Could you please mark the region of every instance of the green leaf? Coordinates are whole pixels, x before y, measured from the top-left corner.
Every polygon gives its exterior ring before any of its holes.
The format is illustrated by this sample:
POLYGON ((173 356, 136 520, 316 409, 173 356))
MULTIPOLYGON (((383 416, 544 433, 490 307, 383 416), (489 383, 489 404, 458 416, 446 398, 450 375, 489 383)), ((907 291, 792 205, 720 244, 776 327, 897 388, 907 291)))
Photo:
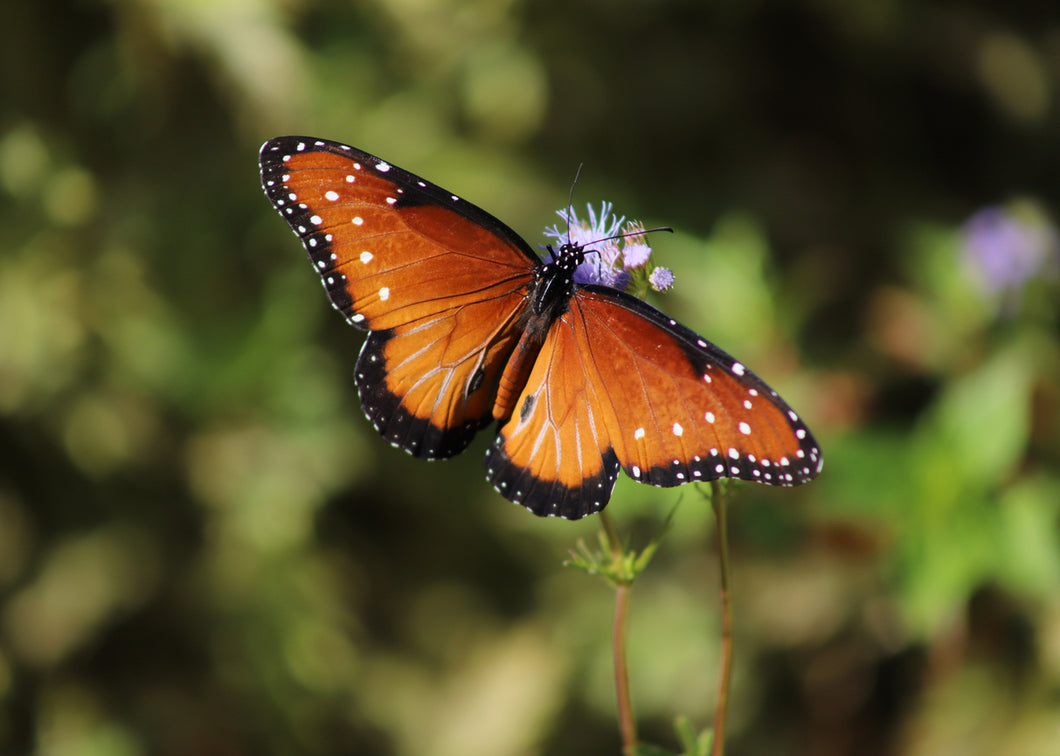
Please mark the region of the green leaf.
POLYGON ((682 756, 708 756, 712 748, 714 732, 710 727, 697 733, 688 717, 681 715, 675 721, 674 728, 683 750, 682 756))
POLYGON ((997 550, 1001 577, 1020 593, 1030 594, 1045 599, 1055 596, 1060 588, 1060 533, 1056 526, 1060 512, 1060 484, 1054 479, 1041 476, 1022 481, 1005 491, 997 505, 1000 521, 1000 546, 997 550))
POLYGON ((583 539, 579 539, 574 550, 570 551, 570 557, 564 564, 584 571, 589 574, 601 576, 614 586, 629 586, 646 569, 671 525, 680 500, 671 510, 658 532, 640 553, 624 544, 621 551, 616 553, 612 548, 604 531, 598 533, 599 548, 595 549, 589 547, 583 539))
POLYGON ((935 465, 940 455, 950 461, 945 469, 953 473, 953 479, 979 487, 995 486, 1009 475, 1022 455, 1028 440, 1034 367, 1032 356, 1018 343, 998 352, 990 359, 955 381, 944 391, 919 434, 915 452, 925 451, 933 463, 925 475, 938 478, 940 471, 935 465))

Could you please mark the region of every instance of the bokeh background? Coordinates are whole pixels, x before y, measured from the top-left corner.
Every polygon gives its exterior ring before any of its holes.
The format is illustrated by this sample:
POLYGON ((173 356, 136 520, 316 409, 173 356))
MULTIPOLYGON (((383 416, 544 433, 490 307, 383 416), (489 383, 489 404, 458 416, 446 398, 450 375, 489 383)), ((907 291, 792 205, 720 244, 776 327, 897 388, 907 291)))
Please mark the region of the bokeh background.
MULTIPOLYGON (((361 415, 351 374, 361 337, 332 310, 303 252, 259 190, 255 153, 264 138, 299 132, 349 142, 427 177, 491 211, 536 244, 584 163, 574 202, 613 201, 619 213, 678 230, 654 239, 658 263, 676 270, 677 287, 655 303, 751 365, 798 408, 824 446, 821 478, 797 490, 736 487, 731 504, 736 653, 729 750, 733 754, 1060 754, 1060 261, 1054 224, 1060 198, 1060 13, 1052 2, 835 1, 325 0, 16 0, 4 6, 0 83, 0 754, 211 754, 617 754, 609 641, 612 595, 605 583, 562 565, 578 539, 595 540, 599 523, 540 520, 493 494, 480 469, 485 437, 456 461, 423 464, 382 443, 361 415)), ((645 544, 680 499, 673 528, 634 591, 630 657, 634 700, 643 738, 673 748, 672 719, 682 713, 709 727, 715 695, 719 629, 716 557, 709 504, 692 488, 661 491, 621 481, 608 511, 634 544, 645 544)))

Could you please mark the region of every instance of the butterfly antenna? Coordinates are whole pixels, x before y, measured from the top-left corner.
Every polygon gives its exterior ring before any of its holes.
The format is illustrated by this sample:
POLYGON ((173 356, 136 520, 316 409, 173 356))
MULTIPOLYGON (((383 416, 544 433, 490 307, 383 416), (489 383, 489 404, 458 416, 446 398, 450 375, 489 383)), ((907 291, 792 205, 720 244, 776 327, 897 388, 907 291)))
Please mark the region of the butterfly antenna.
POLYGON ((589 243, 596 244, 617 239, 622 239, 631 237, 635 237, 657 232, 665 232, 674 233, 673 227, 665 227, 662 226, 649 229, 630 231, 612 235, 589 243))
POLYGON ((584 163, 580 163, 577 169, 569 191, 566 222, 567 220, 567 245, 568 247, 572 246, 570 231, 570 222, 573 212, 573 193, 580 176, 584 163))

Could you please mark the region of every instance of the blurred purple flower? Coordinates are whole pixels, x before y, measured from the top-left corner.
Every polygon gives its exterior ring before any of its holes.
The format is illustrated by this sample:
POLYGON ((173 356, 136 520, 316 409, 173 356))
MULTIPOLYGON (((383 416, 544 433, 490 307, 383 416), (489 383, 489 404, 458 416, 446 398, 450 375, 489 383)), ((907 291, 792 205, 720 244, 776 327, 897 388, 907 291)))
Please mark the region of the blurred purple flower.
POLYGON ((962 227, 962 253, 966 262, 980 280, 985 290, 991 294, 1019 294, 1027 283, 1035 277, 1056 275, 1060 259, 1060 246, 1057 233, 1042 211, 1030 203, 1019 203, 1009 207, 987 207, 974 214, 962 227))
POLYGON ((575 282, 601 284, 621 289, 629 289, 634 282, 634 273, 642 281, 657 273, 665 285, 650 284, 659 292, 673 284, 673 273, 665 269, 651 267, 650 260, 652 250, 645 240, 643 223, 632 221, 627 224, 624 216, 612 216, 613 206, 608 202, 601 202, 599 214, 591 205, 587 206, 588 220, 579 219, 573 208, 558 210, 557 215, 564 221, 562 229, 558 224, 544 230, 546 236, 562 243, 568 242, 585 248, 585 260, 574 273, 575 282))

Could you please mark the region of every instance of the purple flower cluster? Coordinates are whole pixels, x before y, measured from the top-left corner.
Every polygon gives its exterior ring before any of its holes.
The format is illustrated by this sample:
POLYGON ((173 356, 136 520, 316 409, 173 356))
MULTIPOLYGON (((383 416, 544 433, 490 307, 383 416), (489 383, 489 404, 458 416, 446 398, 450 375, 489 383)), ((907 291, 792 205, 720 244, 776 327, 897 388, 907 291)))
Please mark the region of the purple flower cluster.
POLYGON ((650 259, 652 251, 646 240, 643 223, 634 221, 626 222, 625 216, 614 216, 612 203, 602 202, 598 214, 591 205, 587 206, 588 220, 579 219, 573 207, 556 211, 565 225, 561 229, 558 224, 546 229, 545 235, 561 243, 571 243, 585 249, 585 260, 574 273, 575 282, 600 284, 622 289, 629 289, 635 275, 643 275, 657 292, 672 287, 674 276, 669 269, 651 266, 650 259))

